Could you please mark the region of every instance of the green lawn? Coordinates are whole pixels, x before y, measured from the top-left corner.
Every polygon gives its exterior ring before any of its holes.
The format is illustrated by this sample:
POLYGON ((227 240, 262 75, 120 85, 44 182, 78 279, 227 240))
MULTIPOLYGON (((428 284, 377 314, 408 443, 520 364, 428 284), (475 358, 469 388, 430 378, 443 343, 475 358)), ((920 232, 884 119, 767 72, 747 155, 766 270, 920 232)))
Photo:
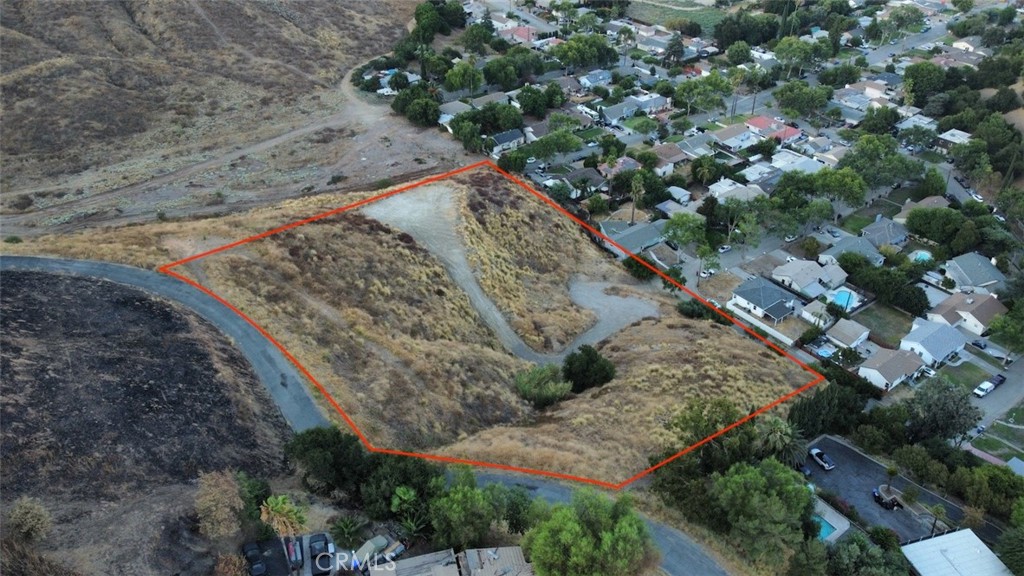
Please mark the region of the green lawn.
POLYGON ((594 140, 602 136, 606 132, 601 128, 595 127, 577 132, 576 136, 586 141, 594 140))
POLYGON ((876 302, 854 315, 853 319, 871 330, 872 336, 888 344, 893 348, 898 347, 900 341, 910 330, 912 326, 912 316, 876 302))
POLYGON ((971 444, 976 448, 1003 460, 1007 461, 1014 457, 1024 460, 1024 451, 1014 449, 993 437, 989 437, 991 431, 987 430, 985 434, 971 441, 971 444))
POLYGON ((746 122, 752 117, 749 115, 744 115, 740 114, 740 115, 726 117, 721 120, 722 123, 729 125, 746 122))
POLYGON ((1024 401, 1007 412, 1002 419, 1008 422, 1024 425, 1024 401))
MULTIPOLYGON (((719 9, 701 7, 695 10, 682 10, 642 3, 642 0, 638 0, 630 3, 625 14, 632 19, 651 24, 662 23, 668 20, 685 18, 702 26, 702 37, 710 38, 716 24, 725 18, 725 13, 719 9)), ((696 7, 695 3, 685 0, 668 0, 659 2, 659 4, 676 4, 682 7, 696 7)))
POLYGON ((979 384, 988 378, 989 373, 977 366, 969 362, 965 362, 958 366, 953 366, 947 365, 940 369, 937 373, 944 375, 950 380, 968 391, 972 390, 979 384))
POLYGON ((972 354, 997 369, 1001 369, 1003 365, 1001 361, 991 356, 987 353, 976 348, 971 345, 970 351, 972 354))
POLYGON ((636 131, 636 125, 642 121, 650 120, 646 117, 634 117, 622 121, 623 125, 632 130, 636 131))
POLYGON ((667 143, 676 143, 681 141, 685 139, 686 137, 680 134, 676 134, 678 135, 672 135, 666 138, 665 141, 667 143))
POLYGON ((874 221, 874 218, 869 216, 854 213, 844 219, 841 227, 846 230, 855 235, 859 234, 862 229, 870 224, 874 221))

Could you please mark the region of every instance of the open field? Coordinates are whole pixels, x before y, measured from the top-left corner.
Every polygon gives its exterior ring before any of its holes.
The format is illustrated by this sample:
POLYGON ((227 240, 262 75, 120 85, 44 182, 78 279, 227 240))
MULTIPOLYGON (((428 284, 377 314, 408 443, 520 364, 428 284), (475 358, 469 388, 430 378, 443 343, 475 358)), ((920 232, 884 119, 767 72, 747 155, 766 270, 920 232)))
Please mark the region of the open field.
POLYGON ((1012 427, 997 421, 987 428, 984 434, 972 440, 972 445, 1005 461, 1015 457, 1024 460, 1024 429, 1012 427))
POLYGON ((211 325, 179 307, 113 283, 31 272, 6 272, 0 309, 2 353, 0 408, 3 412, 1 489, 5 506, 23 494, 39 498, 54 515, 54 529, 44 546, 63 562, 86 574, 135 575, 161 574, 206 575, 213 563, 209 549, 193 534, 193 481, 200 471, 235 469, 262 476, 282 473, 282 446, 291 433, 243 357, 211 325))
POLYGON ((964 362, 958 366, 947 365, 940 369, 937 373, 945 376, 950 380, 958 385, 968 391, 972 390, 988 377, 988 372, 977 366, 969 362, 964 362))
POLYGON ((811 377, 792 363, 730 328, 707 321, 693 321, 676 316, 663 320, 643 320, 606 341, 599 348, 617 367, 617 376, 610 383, 567 400, 537 415, 531 424, 488 429, 444 449, 445 454, 555 471, 615 482, 622 481, 649 466, 648 456, 672 448, 681 449, 666 425, 687 401, 725 397, 743 411, 762 406, 806 383, 811 377))
MULTIPOLYGON (((507 351, 447 271, 446 254, 437 254, 400 228, 371 218, 373 204, 358 213, 343 213, 185 264, 175 269, 217 292, 268 330, 313 373, 374 443, 380 446, 438 450, 504 463, 520 462, 563 472, 622 479, 625 469, 645 468, 647 456, 671 442, 662 427, 680 402, 705 395, 724 394, 745 407, 763 404, 808 381, 809 376, 747 337, 707 324, 680 319, 672 308, 676 300, 652 285, 638 284, 589 241, 565 227, 564 217, 545 207, 535 213, 524 201, 514 207, 515 192, 473 172, 456 181, 432 184, 465 195, 466 203, 451 212, 467 226, 450 231, 454 244, 467 243, 466 251, 484 250, 474 274, 483 286, 490 267, 498 279, 485 293, 501 308, 501 302, 566 303, 566 278, 608 283, 607 294, 657 303, 664 321, 646 320, 606 339, 601 347, 619 366, 619 377, 611 385, 539 415, 512 392, 512 376, 530 365, 507 351), (501 245, 490 223, 500 226, 531 225, 535 238, 521 238, 522 246, 501 245), (485 185, 501 192, 474 209, 470 194, 476 185, 485 185), (513 291, 505 268, 516 269, 523 284, 513 291), (634 419, 652 433, 637 436, 634 419), (592 440, 608 433, 606 443, 592 440), (500 445, 486 446, 500 437, 500 445)), ((99 259, 155 267, 369 196, 328 194, 292 201, 247 213, 181 223, 169 222, 34 239, 2 247, 9 252, 99 259)), ((561 342, 589 324, 568 322, 561 342)), ((424 221, 441 230, 443 220, 426 211, 424 221)), ((588 319, 591 310, 579 308, 575 321, 588 319)), ((536 333, 550 335, 552 328, 542 324, 536 333)))
POLYGON ((654 24, 680 18, 685 18, 702 25, 702 36, 710 37, 715 25, 725 18, 725 12, 710 6, 706 3, 674 0, 664 0, 650 1, 639 0, 630 3, 627 9, 627 16, 642 22, 654 24))

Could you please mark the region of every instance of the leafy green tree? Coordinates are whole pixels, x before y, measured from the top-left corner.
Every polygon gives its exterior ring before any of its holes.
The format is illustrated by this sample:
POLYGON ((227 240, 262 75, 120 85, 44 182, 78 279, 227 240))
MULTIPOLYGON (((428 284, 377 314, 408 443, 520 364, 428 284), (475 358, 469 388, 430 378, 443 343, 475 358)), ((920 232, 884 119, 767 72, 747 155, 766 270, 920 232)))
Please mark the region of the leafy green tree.
POLYGON ((900 120, 900 116, 896 109, 882 106, 884 107, 870 107, 867 111, 864 118, 861 123, 860 128, 868 133, 877 134, 886 134, 890 133, 896 123, 900 120))
POLYGON ((464 89, 469 89, 471 93, 475 93, 482 84, 484 80, 484 76, 483 72, 477 69, 472 61, 463 60, 458 63, 447 72, 445 76, 445 88, 450 91, 456 91, 464 89))
POLYGON ((305 511, 293 503, 287 495, 271 495, 261 506, 261 520, 269 526, 280 536, 296 536, 304 531, 306 524, 305 511))
POLYGON ((908 566, 905 558, 899 550, 887 552, 880 547, 870 542, 863 533, 855 531, 835 545, 829 552, 828 573, 832 575, 841 575, 902 576, 908 573, 908 566))
POLYGON ((363 503, 363 510, 370 518, 381 520, 399 518, 398 513, 392 511, 392 498, 400 487, 412 490, 417 496, 417 502, 427 503, 442 492, 444 477, 439 467, 424 460, 384 454, 373 454, 372 471, 361 479, 361 496, 363 503))
POLYGON ((602 385, 614 379, 616 370, 614 364, 599 353, 593 346, 583 345, 576 351, 566 356, 563 362, 563 377, 572 384, 572 392, 579 393, 594 387, 602 385))
POLYGON ((838 168, 849 168, 861 175, 869 188, 878 188, 920 176, 923 172, 923 163, 905 157, 898 153, 896 140, 888 135, 866 134, 857 141, 852 148, 839 162, 838 168))
POLYGON ((547 113, 547 96, 540 90, 531 86, 524 86, 520 91, 517 97, 519 103, 524 114, 543 120, 547 113))
POLYGON ((1020 525, 1004 532, 1000 537, 996 545, 995 550, 1002 562, 1009 568, 1012 573, 1017 574, 1024 573, 1024 526, 1020 525))
POLYGON ((597 195, 590 197, 586 203, 588 211, 594 216, 608 213, 610 209, 607 201, 604 197, 597 195))
POLYGON ((974 5, 974 0, 952 0, 952 5, 958 9, 962 13, 968 13, 973 9, 974 5))
POLYGON ((794 80, 787 83, 773 92, 779 107, 793 115, 807 116, 825 107, 832 95, 832 89, 828 86, 822 85, 811 87, 805 82, 801 80, 794 80))
POLYGON ((410 103, 406 110, 406 117, 415 124, 427 127, 436 125, 440 117, 440 111, 438 102, 432 98, 420 98, 410 103))
POLYGON ((824 543, 813 537, 800 543, 790 561, 787 576, 827 576, 827 549, 824 543))
POLYGON ((739 40, 727 48, 726 55, 729 61, 733 65, 737 65, 751 61, 751 49, 749 44, 743 40, 739 40))
POLYGON ((618 55, 614 48, 608 45, 605 34, 577 34, 570 37, 567 41, 552 48, 551 54, 560 61, 568 65, 578 67, 598 65, 603 66, 616 60, 618 55))
POLYGON ((681 82, 676 88, 674 100, 677 106, 684 105, 688 116, 694 108, 704 111, 709 111, 723 108, 722 99, 732 94, 732 86, 728 79, 715 70, 707 76, 681 82))
POLYGON ((840 201, 851 207, 859 206, 864 203, 867 186, 862 176, 849 167, 836 169, 824 168, 814 175, 817 190, 817 194, 832 201, 840 201))
POLYGON ((337 427, 318 427, 298 433, 286 444, 285 452, 289 459, 298 465, 304 485, 312 492, 323 495, 342 494, 355 503, 360 503, 360 486, 374 468, 366 451, 358 439, 354 435, 342 433, 337 427))
POLYGON ((350 514, 341 516, 330 527, 330 532, 336 544, 342 549, 354 549, 363 541, 362 534, 363 528, 367 525, 368 521, 360 516, 350 514))
POLYGON ((650 537, 644 523, 633 510, 628 495, 613 502, 589 489, 574 492, 572 505, 556 505, 548 518, 529 530, 523 538, 523 545, 538 576, 627 576, 635 573, 637 568, 651 552, 650 537))
POLYGON ((556 403, 566 396, 570 391, 571 387, 569 383, 562 380, 560 367, 552 364, 536 366, 524 372, 517 374, 515 379, 516 391, 520 396, 533 404, 534 408, 541 409, 556 403))
POLYGON ((1007 313, 996 317, 993 321, 991 325, 992 332, 1005 342, 1012 351, 1019 353, 1024 353, 1024 301, 1019 300, 1014 303, 1014 307, 1007 313))
POLYGON ((447 493, 431 501, 431 523, 435 533, 435 538, 439 545, 463 549, 482 543, 496 517, 494 507, 484 491, 476 487, 464 486, 453 486, 447 493))
POLYGON ((934 95, 944 90, 946 83, 946 74, 941 67, 931 62, 923 61, 906 67, 904 75, 905 86, 909 83, 912 94, 913 102, 924 104, 934 95))
POLYGON ((842 88, 849 84, 855 83, 859 80, 861 72, 860 67, 849 64, 841 64, 841 65, 825 69, 818 75, 820 83, 829 85, 835 88, 842 88))
POLYGON ((808 43, 801 40, 795 36, 786 36, 779 41, 775 47, 774 51, 779 62, 786 66, 787 72, 787 78, 791 76, 794 68, 799 70, 802 73, 803 68, 809 64, 813 57, 813 47, 808 43))
POLYGON ((970 392, 944 377, 937 377, 929 380, 918 389, 908 405, 910 412, 909 430, 911 438, 918 441, 933 437, 943 439, 953 439, 958 447, 966 438, 967 432, 977 424, 982 415, 979 408, 973 405, 970 392))
POLYGON ((704 220, 697 215, 683 212, 679 212, 672 215, 663 230, 663 234, 666 239, 672 241, 681 247, 688 246, 703 241, 705 237, 705 227, 704 220))
POLYGON ((814 509, 813 496, 798 473, 772 458, 763 460, 755 467, 743 462, 735 464, 724 474, 715 474, 712 478, 711 495, 727 517, 730 535, 754 562, 782 568, 789 551, 797 547, 803 539, 803 523, 810 519, 814 509))
POLYGON ((477 54, 482 55, 485 53, 487 45, 493 37, 493 32, 481 24, 471 24, 465 31, 460 39, 461 44, 468 50, 477 54))

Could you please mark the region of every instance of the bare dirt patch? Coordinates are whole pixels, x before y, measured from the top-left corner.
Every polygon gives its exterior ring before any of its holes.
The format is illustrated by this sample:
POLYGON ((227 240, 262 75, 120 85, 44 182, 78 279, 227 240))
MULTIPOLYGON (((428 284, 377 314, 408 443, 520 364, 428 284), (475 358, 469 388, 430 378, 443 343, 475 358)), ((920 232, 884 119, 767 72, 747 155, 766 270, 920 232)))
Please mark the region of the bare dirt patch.
POLYGON ((104 281, 30 272, 6 272, 0 306, 0 406, 3 416, 0 485, 5 506, 24 493, 41 499, 54 514, 56 528, 43 548, 62 553, 62 561, 87 574, 205 574, 213 561, 192 531, 192 482, 200 471, 238 469, 266 476, 283 471, 282 445, 291 432, 243 358, 211 325, 178 307, 135 290, 104 281))

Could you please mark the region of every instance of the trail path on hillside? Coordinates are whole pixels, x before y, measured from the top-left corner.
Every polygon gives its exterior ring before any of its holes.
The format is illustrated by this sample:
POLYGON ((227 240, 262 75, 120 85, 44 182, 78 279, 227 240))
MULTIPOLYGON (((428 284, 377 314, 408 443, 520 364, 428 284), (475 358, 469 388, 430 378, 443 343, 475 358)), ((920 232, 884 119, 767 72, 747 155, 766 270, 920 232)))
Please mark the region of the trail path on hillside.
MULTIPOLYGON (((130 286, 178 302, 217 326, 245 356, 292 428, 299 431, 313 427, 331 425, 317 406, 309 386, 294 366, 253 327, 240 316, 208 295, 172 277, 149 270, 102 262, 29 257, 0 256, 0 272, 14 270, 28 270, 95 277, 130 286)), ((661 554, 661 569, 670 576, 726 576, 727 572, 702 547, 681 531, 645 518, 653 539, 661 554)), ((551 479, 506 473, 481 471, 476 474, 482 484, 496 483, 523 486, 533 494, 549 502, 570 502, 573 487, 551 479)))
POLYGON ((439 184, 421 187, 371 204, 361 210, 368 216, 405 231, 439 258, 453 280, 468 296, 472 305, 506 348, 516 356, 534 363, 561 363, 565 356, 583 344, 595 344, 641 318, 659 316, 658 307, 652 302, 636 297, 609 296, 604 290, 612 284, 577 278, 570 283, 570 297, 578 305, 593 311, 598 318, 596 324, 580 335, 560 352, 544 355, 532 349, 517 335, 501 312, 479 284, 468 261, 465 247, 457 232, 460 217, 450 189, 439 184))

